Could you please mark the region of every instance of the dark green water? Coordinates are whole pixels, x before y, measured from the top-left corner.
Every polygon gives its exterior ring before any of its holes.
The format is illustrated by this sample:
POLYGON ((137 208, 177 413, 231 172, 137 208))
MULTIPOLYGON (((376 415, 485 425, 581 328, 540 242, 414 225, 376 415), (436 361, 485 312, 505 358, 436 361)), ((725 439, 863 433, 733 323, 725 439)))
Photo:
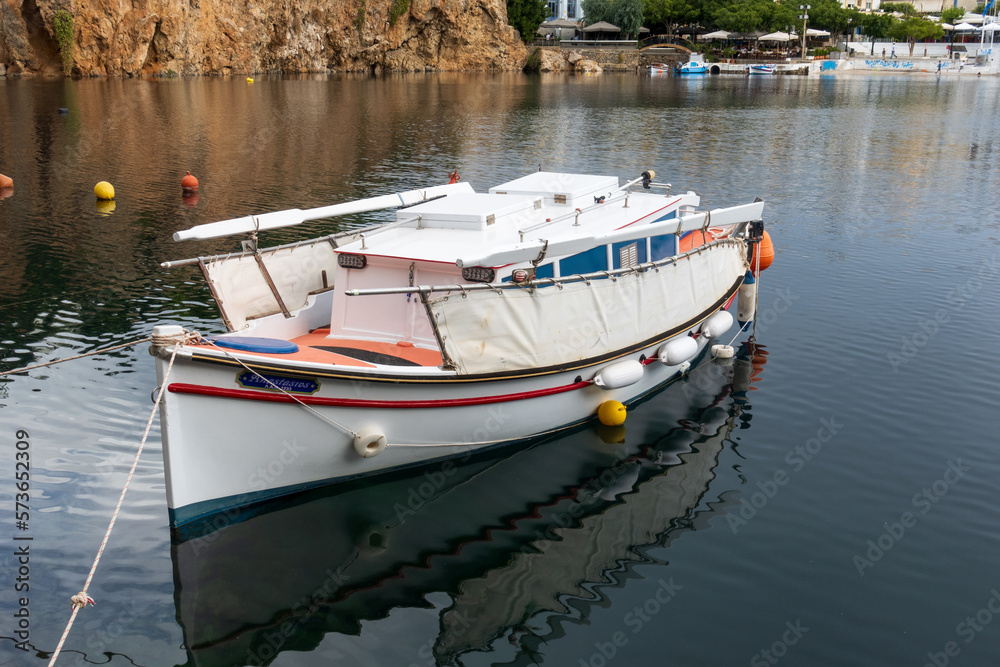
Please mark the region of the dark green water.
MULTIPOLYGON (((762 278, 757 347, 727 367, 707 363, 631 412, 623 442, 589 428, 501 457, 313 494, 258 517, 225 519, 207 538, 170 541, 156 425, 90 590, 98 605, 80 612, 58 664, 165 665, 758 665, 989 665, 1000 655, 1000 465, 996 421, 1000 311, 999 81, 914 75, 689 79, 624 76, 557 77, 423 75, 382 78, 225 79, 55 82, 0 79, 0 171, 16 180, 14 190, 0 193, 0 371, 145 337, 157 322, 177 322, 205 332, 220 329, 206 289, 192 269, 162 270, 158 262, 231 249, 227 243, 174 244, 170 234, 196 224, 281 208, 304 208, 443 181, 454 168, 478 190, 537 169, 634 176, 647 167, 716 208, 761 196, 778 257, 762 278), (117 189, 114 209, 94 203, 93 186, 104 179, 117 189), (188 169, 202 181, 197 199, 182 197, 179 180, 188 169)), ((45 664, 69 617, 69 597, 82 588, 146 423, 155 376, 145 345, 0 379, 0 500, 0 665, 45 664), (17 431, 27 432, 31 466, 28 528, 18 529, 15 515, 17 431), (14 537, 30 537, 29 591, 16 591, 19 564, 14 537), (21 596, 30 614, 28 652, 16 648, 21 596)), ((287 229, 264 240, 283 243, 298 236, 287 229)), ((315 222, 302 232, 312 237, 333 227, 315 222)))

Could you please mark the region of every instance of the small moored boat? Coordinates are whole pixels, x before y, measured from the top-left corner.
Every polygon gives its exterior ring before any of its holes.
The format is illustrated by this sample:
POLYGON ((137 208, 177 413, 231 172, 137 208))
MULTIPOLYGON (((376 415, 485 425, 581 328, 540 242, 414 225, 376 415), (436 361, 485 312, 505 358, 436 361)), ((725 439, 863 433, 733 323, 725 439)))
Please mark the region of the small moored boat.
POLYGON ((776 66, 772 64, 754 64, 749 67, 749 75, 772 75, 776 73, 776 66))
POLYGON ((687 62, 681 65, 677 72, 680 74, 703 74, 707 73, 707 67, 701 57, 695 54, 692 54, 691 59, 687 62))
MULTIPOLYGON (((220 511, 318 486, 466 454, 559 431, 592 418, 607 400, 629 404, 685 371, 694 357, 733 328, 728 309, 740 292, 740 322, 752 320, 756 295, 750 264, 763 238, 762 201, 706 212, 696 192, 676 192, 648 171, 622 185, 615 176, 536 172, 478 193, 454 175, 452 183, 314 209, 281 211, 202 225, 173 235, 179 241, 249 233, 242 252, 164 263, 165 267, 190 264, 202 269, 228 332, 207 338, 170 323, 155 327, 153 347, 162 394, 161 413, 168 507, 175 527, 220 511), (265 249, 257 248, 259 232, 304 221, 397 207, 393 222, 265 249)), ((758 258, 753 269, 767 268, 758 258)))

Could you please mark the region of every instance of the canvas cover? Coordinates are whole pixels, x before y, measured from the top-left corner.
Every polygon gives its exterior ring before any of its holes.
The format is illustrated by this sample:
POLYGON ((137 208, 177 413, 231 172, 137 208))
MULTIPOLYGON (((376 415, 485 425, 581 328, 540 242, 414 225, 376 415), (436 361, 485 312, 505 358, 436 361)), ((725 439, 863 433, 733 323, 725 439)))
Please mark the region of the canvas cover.
MULTIPOLYGON (((251 254, 216 258, 204 258, 203 263, 206 276, 215 293, 217 302, 228 327, 234 331, 245 328, 249 320, 282 312, 279 303, 267 282, 256 258, 251 254)), ((324 289, 322 271, 326 272, 328 286, 333 286, 337 265, 337 258, 332 244, 325 239, 313 243, 287 248, 260 250, 260 256, 287 310, 291 312, 304 307, 310 294, 324 289)))
POLYGON ((473 374, 528 369, 578 361, 613 352, 654 337, 694 319, 721 299, 747 269, 744 245, 734 240, 705 249, 656 270, 624 274, 620 276, 530 290, 488 290, 434 297, 428 303, 447 353, 460 373, 473 374))

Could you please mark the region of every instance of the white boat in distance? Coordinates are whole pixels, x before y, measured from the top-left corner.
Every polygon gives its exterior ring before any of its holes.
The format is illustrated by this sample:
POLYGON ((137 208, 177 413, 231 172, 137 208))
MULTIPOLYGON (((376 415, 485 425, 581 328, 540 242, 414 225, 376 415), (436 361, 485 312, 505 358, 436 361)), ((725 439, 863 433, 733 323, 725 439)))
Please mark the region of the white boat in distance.
POLYGON ((692 191, 676 193, 650 170, 622 185, 615 176, 536 172, 478 193, 454 175, 450 184, 303 211, 296 209, 202 225, 174 235, 177 241, 249 233, 244 252, 165 263, 163 267, 198 264, 210 287, 229 333, 206 338, 169 323, 155 327, 152 350, 162 391, 161 418, 168 506, 175 527, 218 512, 329 483, 469 454, 492 447, 542 436, 590 419, 607 400, 628 404, 682 373, 707 345, 732 329, 733 317, 727 310, 740 291, 740 321, 751 320, 756 298, 750 267, 766 268, 767 245, 761 253, 763 201, 699 212, 700 197, 692 191), (398 206, 394 222, 266 249, 256 248, 257 232, 309 220, 398 206))

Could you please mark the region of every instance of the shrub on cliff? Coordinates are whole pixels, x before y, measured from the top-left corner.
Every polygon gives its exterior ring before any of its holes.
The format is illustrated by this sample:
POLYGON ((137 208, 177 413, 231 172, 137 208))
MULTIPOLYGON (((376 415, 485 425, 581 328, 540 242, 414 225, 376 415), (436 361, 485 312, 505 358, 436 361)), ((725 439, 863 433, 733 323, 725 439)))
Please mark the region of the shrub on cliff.
POLYGON ((507 0, 508 24, 518 30, 523 41, 529 42, 535 39, 536 32, 541 24, 549 14, 548 5, 545 0, 507 0))
POLYGON ((539 73, 541 69, 541 48, 535 48, 528 58, 523 68, 524 73, 539 73))
POLYGON ((73 63, 73 54, 74 44, 73 39, 74 33, 73 18, 69 11, 63 10, 58 10, 53 17, 53 31, 59 48, 64 74, 68 76, 71 72, 73 63))

